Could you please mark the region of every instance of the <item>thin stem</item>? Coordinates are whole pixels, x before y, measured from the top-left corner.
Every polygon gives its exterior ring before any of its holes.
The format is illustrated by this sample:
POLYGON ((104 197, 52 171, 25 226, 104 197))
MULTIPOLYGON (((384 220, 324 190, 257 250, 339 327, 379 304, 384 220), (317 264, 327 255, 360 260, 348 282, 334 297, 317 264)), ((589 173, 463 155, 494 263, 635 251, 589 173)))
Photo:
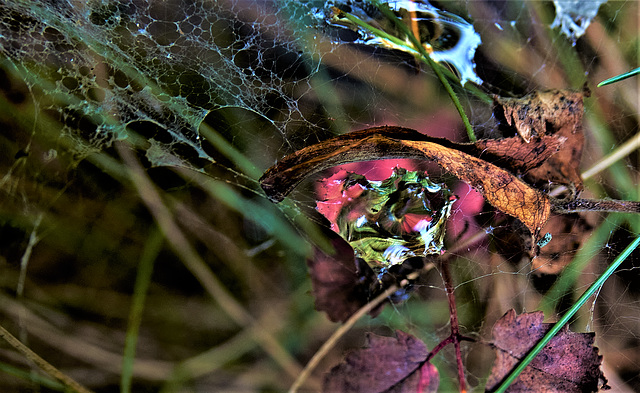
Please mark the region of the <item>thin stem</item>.
POLYGON ((605 80, 601 82, 597 85, 597 87, 601 87, 610 84, 620 81, 638 74, 640 74, 640 67, 625 73, 621 74, 605 80))
POLYGON ((395 45, 405 48, 418 53, 425 63, 431 67, 450 97, 463 122, 470 141, 475 142, 476 138, 473 129, 467 116, 458 98, 438 64, 433 61, 422 45, 406 25, 399 20, 388 7, 374 0, 373 3, 388 19, 392 21, 398 26, 411 42, 412 46, 407 46, 406 42, 382 30, 378 29, 356 17, 348 13, 342 11, 334 7, 334 11, 351 22, 370 31, 375 35, 391 42, 395 45))
POLYGON ((289 390, 289 393, 296 393, 301 386, 308 378, 320 362, 329 352, 340 338, 354 326, 357 321, 383 302, 399 289, 398 285, 393 285, 373 300, 362 307, 355 313, 327 339, 310 360, 299 375, 289 390))
POLYGON ((127 393, 131 392, 135 359, 136 347, 147 294, 151 281, 154 263, 161 249, 163 241, 163 233, 155 226, 149 235, 141 256, 135 282, 127 329, 123 354, 121 381, 121 393, 127 393))
POLYGON ((593 177, 595 175, 633 152, 640 147, 640 133, 638 133, 617 148, 611 153, 603 158, 590 168, 582 173, 583 180, 593 177))
POLYGON ((57 369, 26 346, 10 333, 4 327, 0 326, 0 338, 4 339, 8 344, 22 354, 26 358, 35 364, 35 365, 68 388, 77 393, 91 393, 91 391, 57 369))
POLYGON ((466 130, 470 141, 475 143, 476 139, 473 129, 465 112, 457 96, 449 83, 441 71, 440 68, 431 58, 420 41, 401 20, 396 17, 386 4, 383 4, 376 0, 373 0, 374 5, 389 19, 393 21, 402 31, 412 43, 414 49, 419 52, 423 59, 433 70, 449 95, 464 124, 466 130))
POLYGON ((640 213, 640 202, 636 201, 606 200, 608 199, 598 200, 587 199, 575 198, 577 199, 564 200, 552 199, 552 210, 554 213, 565 214, 571 213, 592 211, 609 212, 640 213))
POLYGON ((467 391, 464 373, 464 367, 462 359, 461 347, 460 346, 461 336, 459 330, 459 324, 455 302, 454 290, 448 260, 444 260, 442 264, 441 263, 443 277, 445 285, 445 289, 448 299, 450 314, 451 333, 450 340, 453 343, 456 355, 459 384, 460 384, 460 392, 463 393, 467 391))

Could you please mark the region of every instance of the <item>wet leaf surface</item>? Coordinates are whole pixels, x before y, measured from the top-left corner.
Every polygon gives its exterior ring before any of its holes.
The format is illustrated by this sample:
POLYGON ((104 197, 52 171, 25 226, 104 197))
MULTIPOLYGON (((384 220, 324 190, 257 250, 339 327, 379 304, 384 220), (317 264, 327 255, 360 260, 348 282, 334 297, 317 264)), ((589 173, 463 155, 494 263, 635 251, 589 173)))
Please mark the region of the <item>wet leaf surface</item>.
MULTIPOLYGON (((573 333, 565 326, 532 361, 509 388, 507 392, 593 392, 605 387, 607 381, 600 368, 602 357, 598 352, 598 348, 593 346, 595 333, 573 333)), ((496 355, 496 360, 486 386, 488 392, 498 387, 500 383, 537 342, 545 335, 553 324, 543 323, 544 316, 542 311, 517 315, 514 310, 510 310, 493 326, 493 343, 496 355)))
POLYGON ((382 392, 423 393, 436 392, 439 384, 439 377, 437 369, 431 363, 423 363, 429 353, 423 341, 401 331, 396 331, 396 337, 387 337, 371 334, 367 335, 367 348, 356 350, 347 354, 343 362, 333 368, 325 378, 323 392, 364 392, 371 393, 382 392))
MULTIPOLYGON (((424 258, 411 258, 400 265, 393 266, 384 274, 376 274, 363 259, 355 257, 355 253, 349 244, 337 234, 326 229, 326 234, 334 248, 333 252, 326 252, 316 248, 312 257, 307 260, 312 283, 315 307, 318 311, 325 312, 330 320, 334 322, 344 322, 362 307, 391 286, 405 280, 405 286, 386 299, 391 302, 396 303, 404 301, 412 290, 412 279, 407 280, 407 275, 424 267, 424 258)), ((374 308, 368 313, 373 317, 378 316, 386 302, 374 308)))

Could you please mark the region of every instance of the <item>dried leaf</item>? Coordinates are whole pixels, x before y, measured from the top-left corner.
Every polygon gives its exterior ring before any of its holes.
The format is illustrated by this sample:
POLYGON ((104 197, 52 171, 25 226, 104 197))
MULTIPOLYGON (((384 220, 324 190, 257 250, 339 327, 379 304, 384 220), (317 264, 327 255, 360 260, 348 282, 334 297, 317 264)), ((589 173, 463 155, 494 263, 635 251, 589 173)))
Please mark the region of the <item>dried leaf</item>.
POLYGON ((554 136, 565 139, 561 150, 547 160, 543 165, 529 173, 530 183, 543 185, 549 181, 574 186, 579 192, 583 187, 579 169, 584 141, 582 125, 583 109, 583 97, 589 95, 588 91, 582 92, 577 92, 565 90, 554 90, 542 92, 535 92, 522 98, 513 99, 509 98, 496 98, 494 111, 499 119, 503 119, 509 125, 527 142, 547 136, 554 136))
POLYGON ((428 353, 426 346, 421 340, 401 331, 396 331, 397 338, 367 334, 367 348, 354 351, 348 354, 342 363, 334 367, 325 378, 323 391, 338 393, 342 392, 349 393, 363 392, 370 393, 382 392, 413 393, 421 392, 425 393, 436 392, 439 384, 439 377, 437 369, 429 363, 424 363, 428 353))
POLYGON ((510 172, 487 161, 463 152, 469 145, 464 148, 442 140, 435 141, 413 130, 399 127, 388 127, 384 126, 354 132, 336 137, 302 149, 287 157, 266 172, 261 179, 261 185, 268 197, 277 202, 282 200, 299 182, 312 173, 335 166, 352 162, 396 158, 411 158, 432 160, 444 169, 481 192, 490 204, 507 214, 519 218, 535 236, 548 219, 551 209, 551 204, 547 196, 518 178, 510 172))
POLYGON ((553 240, 543 247, 539 247, 533 250, 537 255, 532 261, 531 271, 541 274, 560 274, 564 268, 572 261, 577 251, 591 232, 592 227, 581 215, 575 214, 567 214, 565 215, 553 215, 542 230, 541 233, 550 233, 553 240))
MULTIPOLYGON (((606 380, 600 368, 602 356, 598 354, 598 348, 593 346, 595 333, 580 333, 570 332, 566 325, 532 361, 509 388, 507 392, 596 392, 599 388, 606 389, 606 380)), ((496 360, 486 387, 486 391, 492 391, 547 332, 553 324, 542 323, 544 316, 542 312, 526 313, 517 316, 514 310, 510 310, 493 327, 493 343, 496 354, 496 360)))
POLYGON ((474 146, 482 152, 478 155, 468 152, 469 153, 503 168, 507 169, 514 173, 525 173, 541 165, 550 157, 559 151, 567 138, 554 135, 536 138, 527 143, 520 137, 515 137, 499 139, 486 139, 475 142, 474 146))
MULTIPOLYGON (((334 322, 346 320, 355 312, 369 301, 372 295, 371 290, 372 285, 377 282, 375 274, 365 263, 357 264, 353 250, 346 241, 336 235, 332 235, 332 242, 335 252, 332 256, 318 249, 315 250, 314 256, 307 261, 311 277, 316 309, 327 313, 330 320, 334 322)), ((371 313, 374 317, 382 309, 378 309, 371 313)))
POLYGON ((549 217, 551 209, 551 204, 548 197, 544 194, 530 186, 509 172, 485 161, 453 149, 446 148, 430 142, 422 142, 404 141, 403 144, 423 152, 426 157, 434 161, 444 169, 460 179, 468 183, 483 194, 487 201, 496 208, 507 214, 517 218, 525 224, 532 234, 536 235, 549 217))

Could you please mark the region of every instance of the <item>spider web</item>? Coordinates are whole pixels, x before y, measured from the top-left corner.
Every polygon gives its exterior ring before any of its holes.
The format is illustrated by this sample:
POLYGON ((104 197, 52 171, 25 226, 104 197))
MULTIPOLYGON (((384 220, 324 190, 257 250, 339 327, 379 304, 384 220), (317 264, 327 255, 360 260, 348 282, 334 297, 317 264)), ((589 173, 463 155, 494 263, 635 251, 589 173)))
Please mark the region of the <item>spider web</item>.
MULTIPOLYGON (((84 161, 100 153, 113 154, 116 141, 130 140, 146 158, 148 167, 185 167, 200 171, 237 189, 237 199, 262 206, 268 204, 258 189, 257 178, 280 158, 303 147, 344 132, 382 124, 405 126, 433 136, 466 141, 462 122, 433 72, 413 55, 362 39, 351 29, 332 25, 330 6, 341 6, 349 2, 228 0, 224 1, 14 1, 0 4, 0 42, 2 66, 2 159, 3 230, 11 245, 3 255, 5 263, 15 268, 33 246, 28 236, 42 232, 41 220, 71 185, 84 161)), ((586 171, 639 132, 638 81, 633 79, 595 90, 597 82, 638 66, 638 2, 583 2, 591 6, 580 18, 567 2, 493 2, 433 2, 436 9, 445 10, 469 22, 482 41, 475 54, 475 73, 482 84, 477 92, 452 80, 452 84, 479 137, 500 137, 491 110, 490 95, 519 96, 539 89, 580 88, 586 83, 594 90, 586 104, 583 167, 586 171), (554 12, 569 7, 566 13, 554 12)), ((547 292, 557 277, 532 271, 530 261, 496 251, 493 239, 512 227, 479 201, 473 190, 436 171, 461 198, 454 210, 447 247, 455 260, 461 321, 470 332, 484 333, 509 307, 530 311, 538 307, 546 292, 557 307, 548 309, 550 318, 578 296, 640 231, 640 218, 621 214, 590 214, 576 250, 562 249, 553 256, 575 261, 565 270, 576 277, 560 292, 547 292), (455 247, 476 236, 477 240, 459 248, 455 247)), ((638 389, 640 333, 638 295, 634 285, 640 264, 636 252, 603 288, 575 324, 601 333, 598 343, 620 383, 638 389)), ((367 329, 401 328, 427 338, 430 348, 447 334, 443 282, 435 269, 419 283, 416 296, 407 303, 386 309, 381 322, 371 321, 367 329), (431 321, 422 316, 426 298, 433 302, 431 321)), ((638 158, 635 152, 587 179, 585 193, 592 197, 638 200, 638 158)), ((275 246, 276 242, 287 243, 266 221, 241 211, 235 219, 253 224, 237 224, 253 254, 275 246)), ((317 222, 315 184, 308 180, 291 196, 294 217, 302 212, 317 222)), ((357 166, 364 176, 384 178, 398 162, 384 162, 357 166)), ((486 370, 479 366, 469 366, 471 385, 480 386, 486 370)), ((300 267, 307 249, 300 249, 292 258, 300 267)), ((428 163, 402 163, 432 173, 428 163)), ((487 356, 470 349, 467 362, 487 356)), ((99 177, 96 190, 105 190, 111 183, 99 177)), ((452 73, 460 75, 460 70, 449 64, 452 73)))

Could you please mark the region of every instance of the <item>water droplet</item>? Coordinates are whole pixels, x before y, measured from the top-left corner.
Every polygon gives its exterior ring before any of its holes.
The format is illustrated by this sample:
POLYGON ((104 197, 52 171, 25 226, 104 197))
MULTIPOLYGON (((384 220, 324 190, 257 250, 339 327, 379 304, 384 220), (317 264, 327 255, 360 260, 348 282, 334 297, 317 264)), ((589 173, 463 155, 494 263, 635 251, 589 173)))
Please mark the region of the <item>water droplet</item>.
POLYGON ((341 235, 353 248, 356 256, 365 260, 377 274, 389 267, 403 262, 410 257, 432 255, 440 255, 443 251, 446 222, 450 215, 452 206, 456 198, 451 198, 452 194, 446 185, 433 183, 423 172, 411 172, 396 167, 391 177, 382 181, 369 181, 362 175, 342 171, 331 178, 322 181, 325 200, 318 202, 318 210, 332 223, 332 229, 341 235))

